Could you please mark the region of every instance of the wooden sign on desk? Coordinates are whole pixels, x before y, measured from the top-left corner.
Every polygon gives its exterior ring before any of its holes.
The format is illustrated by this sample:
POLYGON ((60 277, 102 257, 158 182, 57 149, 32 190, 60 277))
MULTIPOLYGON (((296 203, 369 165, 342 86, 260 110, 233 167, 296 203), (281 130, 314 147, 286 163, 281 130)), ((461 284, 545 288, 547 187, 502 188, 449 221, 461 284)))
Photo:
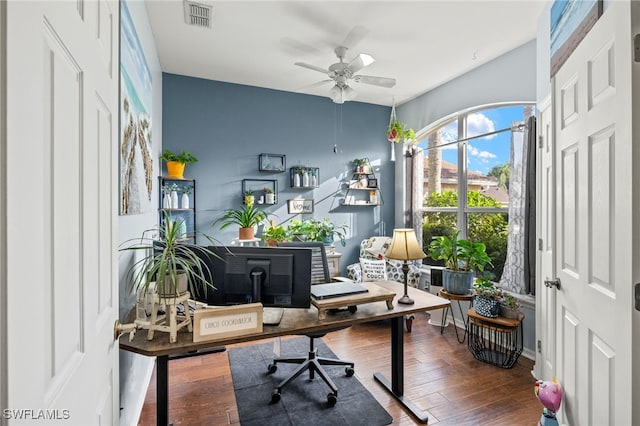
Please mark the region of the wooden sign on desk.
POLYGON ((258 333, 263 332, 263 307, 261 303, 254 303, 224 307, 209 307, 202 309, 198 309, 194 311, 193 342, 212 341, 229 337, 258 333))

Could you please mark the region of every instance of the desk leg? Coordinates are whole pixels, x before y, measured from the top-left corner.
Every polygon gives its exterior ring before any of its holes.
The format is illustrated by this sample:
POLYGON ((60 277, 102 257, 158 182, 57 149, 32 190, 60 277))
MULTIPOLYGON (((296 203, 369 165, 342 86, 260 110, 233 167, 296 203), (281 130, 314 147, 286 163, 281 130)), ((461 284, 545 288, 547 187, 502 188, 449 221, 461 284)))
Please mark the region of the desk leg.
POLYGON ((158 426, 166 426, 169 424, 168 415, 169 410, 168 399, 168 363, 169 357, 166 355, 162 356, 158 356, 156 360, 156 422, 158 426))
POLYGON ((391 337, 392 345, 391 350, 392 366, 391 368, 392 380, 391 384, 381 373, 374 373, 374 379, 380 383, 387 391, 391 393, 402 406, 406 409, 421 423, 428 423, 428 416, 425 411, 416 406, 413 402, 403 396, 404 390, 404 358, 403 345, 404 343, 403 316, 396 316, 391 319, 391 337))

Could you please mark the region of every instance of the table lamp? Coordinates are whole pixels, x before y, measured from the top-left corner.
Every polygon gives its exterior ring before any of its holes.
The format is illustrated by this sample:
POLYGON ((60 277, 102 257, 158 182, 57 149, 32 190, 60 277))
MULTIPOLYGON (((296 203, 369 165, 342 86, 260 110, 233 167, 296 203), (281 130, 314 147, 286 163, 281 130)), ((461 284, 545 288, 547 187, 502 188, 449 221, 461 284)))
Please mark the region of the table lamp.
POLYGON ((402 260, 403 262, 402 270, 404 275, 404 295, 398 301, 398 303, 405 304, 413 304, 415 301, 408 296, 407 279, 409 268, 407 261, 412 260, 424 259, 426 255, 422 250, 418 242, 414 229, 406 228, 402 229, 394 229, 392 240, 389 248, 384 255, 389 259, 402 260))

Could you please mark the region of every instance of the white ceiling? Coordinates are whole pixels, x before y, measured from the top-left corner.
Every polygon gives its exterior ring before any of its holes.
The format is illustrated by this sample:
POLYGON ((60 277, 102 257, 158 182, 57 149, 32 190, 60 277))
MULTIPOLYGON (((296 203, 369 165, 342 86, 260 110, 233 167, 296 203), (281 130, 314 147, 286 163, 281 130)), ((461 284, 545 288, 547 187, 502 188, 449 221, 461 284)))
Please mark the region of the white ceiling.
POLYGON ((213 25, 209 30, 185 24, 183 2, 176 0, 145 0, 163 72, 293 92, 327 96, 332 84, 312 85, 328 78, 323 73, 293 65, 297 62, 303 62, 325 69, 337 61, 333 48, 345 44, 348 48, 347 61, 361 52, 372 55, 377 61, 362 70, 358 74, 395 78, 398 82, 392 89, 357 83, 351 85, 358 92, 354 101, 383 105, 401 104, 535 38, 537 22, 545 4, 543 0, 461 1, 298 1, 197 1, 213 6, 213 25))

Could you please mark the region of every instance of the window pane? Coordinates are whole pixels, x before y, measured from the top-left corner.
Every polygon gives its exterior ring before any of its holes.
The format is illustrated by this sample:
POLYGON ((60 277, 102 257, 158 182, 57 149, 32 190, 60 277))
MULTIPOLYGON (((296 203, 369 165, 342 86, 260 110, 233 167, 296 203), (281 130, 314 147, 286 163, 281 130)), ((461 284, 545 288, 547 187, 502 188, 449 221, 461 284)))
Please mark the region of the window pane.
MULTIPOLYGON (((522 138, 522 130, 517 130, 514 135, 512 131, 506 131, 480 138, 472 139, 467 142, 467 162, 468 166, 467 183, 469 191, 477 191, 486 196, 495 200, 503 207, 509 207, 509 183, 511 144, 513 136, 522 138)), ((466 125, 467 137, 471 137, 512 127, 512 125, 525 121, 525 114, 530 114, 531 107, 526 107, 521 105, 487 109, 473 113, 468 116, 466 125)), ((470 199, 468 206, 472 206, 470 199)))
MULTIPOLYGON (((458 153, 457 155, 458 144, 445 145, 458 140, 458 123, 457 119, 440 127, 426 136, 418 145, 425 150, 424 167, 424 188, 425 200, 434 194, 439 194, 443 192, 457 193, 458 189, 458 153)), ((456 203, 450 206, 457 206, 457 196, 455 199, 456 203)))
POLYGON ((506 258, 507 248, 508 220, 508 214, 504 213, 474 213, 468 215, 468 239, 475 242, 481 242, 485 244, 487 253, 492 260, 493 267, 490 266, 484 269, 491 274, 493 281, 499 281, 503 271, 506 258))
MULTIPOLYGON (((428 255, 430 249, 428 249, 433 237, 445 235, 451 237, 453 237, 457 231, 457 215, 455 212, 451 213, 439 212, 425 212, 423 215, 423 224, 422 228, 423 234, 423 251, 428 255)), ((422 261, 426 264, 444 266, 443 261, 437 261, 428 256, 422 261)))

